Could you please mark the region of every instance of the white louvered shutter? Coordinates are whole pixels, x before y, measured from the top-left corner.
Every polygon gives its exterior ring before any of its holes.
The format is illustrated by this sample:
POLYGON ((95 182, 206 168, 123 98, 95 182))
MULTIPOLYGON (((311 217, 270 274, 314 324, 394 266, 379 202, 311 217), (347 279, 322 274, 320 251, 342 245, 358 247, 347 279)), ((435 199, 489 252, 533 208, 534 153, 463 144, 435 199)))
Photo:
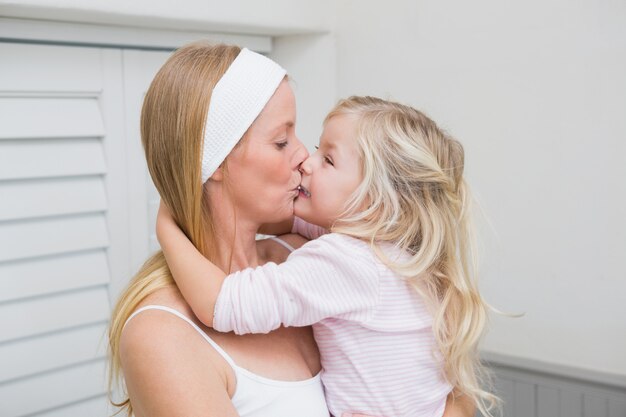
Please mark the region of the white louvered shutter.
POLYGON ((139 113, 143 94, 155 72, 168 55, 164 52, 134 51, 128 67, 124 67, 125 51, 118 49, 0 43, 0 415, 4 417, 21 416, 104 416, 110 414, 105 391, 106 329, 111 307, 120 289, 148 254, 150 225, 147 214, 149 185, 139 141, 139 113))

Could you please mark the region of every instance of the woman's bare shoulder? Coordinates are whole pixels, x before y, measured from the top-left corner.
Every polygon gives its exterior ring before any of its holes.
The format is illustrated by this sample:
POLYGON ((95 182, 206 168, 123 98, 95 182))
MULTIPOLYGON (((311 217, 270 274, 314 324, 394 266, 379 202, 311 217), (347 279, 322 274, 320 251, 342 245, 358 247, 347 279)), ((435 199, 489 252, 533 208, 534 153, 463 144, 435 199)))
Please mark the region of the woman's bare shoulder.
MULTIPOLYGON (((265 239, 257 241, 258 254, 263 262, 269 262, 282 263, 290 255, 290 250, 284 247, 284 246, 272 239, 265 239)), ((276 237, 296 249, 297 249, 309 241, 305 238, 298 234, 285 234, 276 237)))
POLYGON ((157 290, 143 299, 138 305, 137 309, 149 305, 158 305, 168 307, 176 310, 186 315, 192 311, 179 290, 175 285, 169 285, 171 286, 164 287, 157 290))
MULTIPOLYGON (((140 312, 127 322, 122 332, 120 348, 123 363, 126 358, 131 358, 137 354, 148 354, 161 356, 166 361, 178 359, 181 355, 174 355, 170 358, 168 354, 173 346, 184 347, 194 342, 196 338, 201 342, 201 337, 190 337, 197 331, 185 321, 171 312, 155 309, 148 309, 140 312), (185 340, 184 344, 180 344, 180 340, 185 340)), ((190 308, 186 303, 176 288, 163 288, 150 295, 139 304, 136 311, 143 307, 150 306, 159 306, 174 310, 187 317, 192 317, 190 308)))
MULTIPOLYGON (((193 414, 206 413, 214 407, 231 407, 230 396, 234 390, 234 381, 228 369, 218 355, 193 327, 179 317, 169 312, 156 309, 142 311, 127 322, 122 334, 120 344, 120 357, 126 385, 134 407, 139 411, 138 415, 168 415, 166 410, 179 414, 182 408, 193 414), (212 403, 197 402, 196 395, 202 393, 219 400, 212 403)), ((145 300, 141 305, 156 304, 172 308, 189 317, 185 311, 184 300, 182 306, 174 293, 168 293, 160 290, 145 300)))
MULTIPOLYGON (((173 344, 179 348, 194 345, 206 347, 207 343, 189 323, 171 311, 172 310, 188 318, 193 321, 194 316, 190 307, 185 301, 178 288, 172 286, 159 289, 145 298, 137 307, 136 311, 144 307, 151 306, 164 307, 170 311, 164 311, 157 308, 144 310, 137 314, 127 322, 122 333, 120 347, 123 360, 124 353, 132 354, 136 352, 147 352, 148 350, 154 354, 166 355, 173 344), (185 339, 185 343, 179 342, 185 339)), ((181 355, 173 355, 178 359, 181 355)))
POLYGON ((284 241, 289 244, 296 249, 297 249, 309 241, 310 240, 298 234, 292 233, 288 234, 285 234, 277 237, 280 239, 284 241))

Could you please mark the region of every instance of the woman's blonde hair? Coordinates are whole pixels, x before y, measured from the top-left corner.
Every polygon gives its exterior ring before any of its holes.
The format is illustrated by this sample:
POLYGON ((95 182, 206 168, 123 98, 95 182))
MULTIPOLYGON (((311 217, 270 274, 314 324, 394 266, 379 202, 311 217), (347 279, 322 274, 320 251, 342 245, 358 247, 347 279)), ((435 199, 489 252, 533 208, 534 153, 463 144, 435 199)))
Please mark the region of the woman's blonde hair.
POLYGON ((348 202, 344 215, 333 224, 332 231, 369 241, 377 256, 392 269, 409 280, 414 288, 429 301, 433 308, 434 322, 433 326, 438 348, 437 354, 444 362, 445 378, 459 392, 472 398, 483 415, 490 416, 499 399, 492 394, 489 374, 481 364, 478 353, 478 345, 486 324, 487 306, 480 296, 476 280, 476 255, 470 208, 471 198, 463 176, 464 164, 464 151, 462 145, 443 131, 429 118, 412 107, 372 97, 358 97, 354 96, 340 101, 328 115, 324 123, 340 115, 351 115, 356 119, 357 137, 363 180, 348 202), (380 242, 391 242, 412 255, 407 262, 397 263, 388 258, 381 249, 380 242))
MULTIPOLYGON (((180 48, 170 57, 157 73, 145 96, 141 116, 141 137, 148 167, 153 181, 162 199, 181 228, 194 245, 211 260, 215 253, 213 227, 201 180, 201 159, 203 143, 203 133, 212 91, 216 84, 240 52, 239 46, 210 45, 201 41, 180 48)), ((123 327, 130 315, 145 298, 160 289, 175 286, 173 279, 162 252, 159 251, 147 260, 123 292, 113 310, 109 330, 109 394, 118 382, 125 398, 117 404, 111 397, 112 403, 130 416, 133 410, 122 381, 120 357, 120 343, 123 327)))

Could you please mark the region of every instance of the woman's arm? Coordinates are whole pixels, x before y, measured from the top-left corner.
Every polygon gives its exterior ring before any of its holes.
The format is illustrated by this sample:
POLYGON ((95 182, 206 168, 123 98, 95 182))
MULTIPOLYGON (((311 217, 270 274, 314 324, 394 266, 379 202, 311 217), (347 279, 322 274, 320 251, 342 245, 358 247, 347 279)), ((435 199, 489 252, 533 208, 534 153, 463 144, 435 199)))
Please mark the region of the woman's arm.
POLYGON ((145 311, 133 318, 126 326, 122 334, 120 351, 124 377, 135 415, 141 417, 202 416, 216 415, 228 417, 237 417, 238 414, 231 401, 227 388, 226 378, 219 366, 212 362, 206 342, 196 334, 192 328, 178 318, 162 311, 145 311))

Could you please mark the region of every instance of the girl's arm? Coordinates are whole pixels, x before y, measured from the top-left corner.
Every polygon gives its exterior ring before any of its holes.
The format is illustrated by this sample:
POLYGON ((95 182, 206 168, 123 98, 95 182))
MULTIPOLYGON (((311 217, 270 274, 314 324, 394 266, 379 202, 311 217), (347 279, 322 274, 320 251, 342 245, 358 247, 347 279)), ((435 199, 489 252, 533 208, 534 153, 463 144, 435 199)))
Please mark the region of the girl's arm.
POLYGON ((166 259, 168 266, 181 293, 200 321, 209 327, 213 327, 213 316, 218 293, 226 276, 224 272, 201 254, 177 225, 167 207, 161 202, 159 207, 156 230, 158 239, 166 259))
POLYGON ((290 326, 307 326, 329 317, 339 317, 357 321, 365 321, 378 301, 378 270, 365 243, 357 241, 347 244, 345 238, 329 235, 307 244, 292 254, 288 261, 279 266, 271 262, 256 268, 249 268, 230 275, 225 281, 225 274, 201 255, 178 228, 164 206, 160 210, 157 225, 157 234, 173 276, 186 300, 194 312, 203 323, 223 332, 234 331, 238 334, 255 333, 266 333, 283 325, 290 326))
POLYGON ((248 268, 232 274, 224 281, 215 306, 213 326, 216 330, 224 332, 233 331, 237 334, 258 333, 267 333, 281 326, 307 326, 331 317, 358 322, 366 322, 378 303, 379 272, 367 243, 336 234, 330 234, 309 242, 291 254, 287 261, 280 265, 270 263, 254 268, 248 268))

